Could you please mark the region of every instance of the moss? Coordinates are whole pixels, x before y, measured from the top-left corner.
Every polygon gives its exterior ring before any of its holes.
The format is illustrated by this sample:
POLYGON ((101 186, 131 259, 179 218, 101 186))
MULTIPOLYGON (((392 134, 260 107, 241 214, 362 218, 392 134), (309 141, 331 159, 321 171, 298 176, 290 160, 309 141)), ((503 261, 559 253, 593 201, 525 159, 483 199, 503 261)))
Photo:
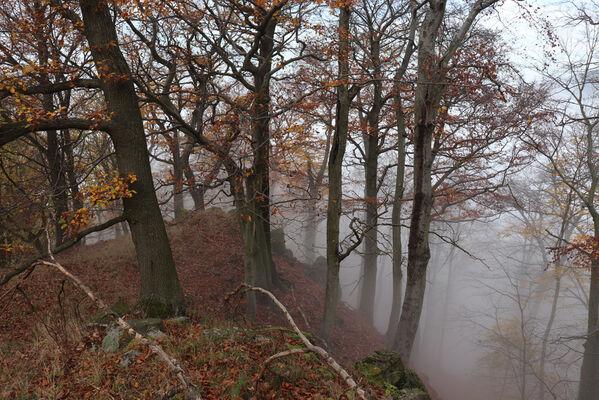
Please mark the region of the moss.
MULTIPOLYGON (((354 368, 362 373, 370 383, 386 390, 390 394, 393 399, 399 399, 408 398, 405 391, 415 391, 418 396, 413 398, 421 400, 430 399, 426 392, 426 388, 416 373, 404 365, 399 355, 395 352, 380 350, 369 355, 354 365, 354 368)), ((410 397, 414 393, 408 393, 410 397)))

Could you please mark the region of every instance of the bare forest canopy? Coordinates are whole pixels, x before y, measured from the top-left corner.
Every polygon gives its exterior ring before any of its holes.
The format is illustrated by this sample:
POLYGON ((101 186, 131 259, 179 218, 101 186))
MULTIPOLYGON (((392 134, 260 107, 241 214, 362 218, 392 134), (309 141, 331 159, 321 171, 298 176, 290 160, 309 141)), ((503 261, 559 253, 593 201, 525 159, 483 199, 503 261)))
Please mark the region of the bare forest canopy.
MULTIPOLYGON (((301 308, 274 302, 287 317, 296 312, 319 342, 313 343, 300 333, 296 344, 306 348, 282 354, 317 353, 360 398, 368 395, 333 358, 349 307, 385 336, 384 340, 368 326, 371 338, 408 361, 444 399, 596 400, 599 393, 599 211, 597 207, 599 126, 599 1, 453 0, 14 0, 0 2, 0 285, 5 292, 26 294, 20 286, 40 263, 70 274, 53 255, 80 254, 103 240, 116 238, 115 246, 130 236, 136 271, 135 314, 165 319, 203 311, 209 295, 189 304, 190 279, 180 257, 181 241, 173 238, 172 228, 210 221, 190 212, 218 206, 230 213, 235 228, 222 221, 223 239, 233 230, 241 241, 230 247, 230 259, 240 258, 227 286, 242 286, 244 318, 255 323, 271 308, 271 291, 293 302, 312 296, 318 310, 306 317, 301 308), (318 284, 309 294, 292 291, 299 278, 289 266, 305 272, 318 284)), ((189 397, 201 395, 177 360, 163 356, 189 397)), ((93 291, 75 276, 75 284, 93 298, 93 291)), ((193 245, 214 246, 199 236, 193 245)), ((210 275, 223 275, 217 264, 210 275)))

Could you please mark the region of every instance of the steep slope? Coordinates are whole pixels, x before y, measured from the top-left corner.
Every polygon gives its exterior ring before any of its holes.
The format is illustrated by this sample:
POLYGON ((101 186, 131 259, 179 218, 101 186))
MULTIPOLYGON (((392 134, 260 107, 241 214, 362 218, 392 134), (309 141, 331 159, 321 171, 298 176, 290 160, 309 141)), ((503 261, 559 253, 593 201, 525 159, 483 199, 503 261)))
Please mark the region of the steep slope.
MULTIPOLYGON (((193 325, 185 327, 166 326, 170 338, 164 345, 185 363, 195 381, 202 383, 207 398, 233 398, 261 394, 258 398, 324 398, 332 394, 346 398, 344 382, 327 370, 315 356, 297 357, 275 364, 256 388, 251 385, 265 359, 278 351, 302 345, 284 329, 264 332, 262 326, 270 324, 286 327, 281 313, 269 306, 261 307, 255 327, 244 324, 242 297, 225 303, 224 296, 243 281, 243 258, 237 223, 233 217, 217 209, 191 214, 167 227, 193 325), (207 341, 205 333, 217 326, 240 325, 240 333, 217 342, 207 341)), ((135 392, 148 399, 155 390, 166 390, 174 381, 162 363, 139 346, 135 347, 141 354, 129 369, 119 367, 119 355, 93 351, 101 341, 104 328, 88 329, 85 322, 97 311, 83 293, 58 273, 45 267, 37 267, 34 271, 15 280, 0 290, 0 398, 130 398, 135 392)), ((60 255, 59 260, 86 283, 109 304, 120 300, 132 305, 136 299, 139 279, 132 244, 126 235, 117 239, 79 247, 60 255)), ((285 288, 274 293, 288 308, 301 329, 316 334, 322 313, 323 288, 313 281, 302 266, 287 256, 274 255, 285 288)), ((384 338, 354 311, 339 306, 339 326, 329 347, 339 361, 347 366, 374 350, 384 347, 384 338)))

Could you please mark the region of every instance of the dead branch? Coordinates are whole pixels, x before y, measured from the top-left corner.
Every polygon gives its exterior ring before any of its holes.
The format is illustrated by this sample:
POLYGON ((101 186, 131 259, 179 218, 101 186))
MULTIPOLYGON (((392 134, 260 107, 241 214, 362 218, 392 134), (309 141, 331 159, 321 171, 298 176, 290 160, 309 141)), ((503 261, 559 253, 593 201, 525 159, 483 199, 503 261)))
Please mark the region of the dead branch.
POLYGON ((277 353, 271 356, 265 360, 257 376, 254 381, 254 385, 257 386, 257 384, 262 378, 268 365, 273 361, 280 358, 290 355, 301 353, 305 353, 310 350, 307 348, 296 348, 277 353))
POLYGON ((278 308, 282 311, 293 330, 299 337, 306 347, 307 350, 314 352, 321 356, 324 360, 348 385, 352 389, 357 393, 360 399, 367 400, 366 393, 340 364, 336 362, 328 352, 322 348, 311 343, 297 326, 290 314, 284 305, 269 291, 259 287, 252 286, 246 283, 242 283, 239 287, 227 295, 224 300, 228 300, 232 296, 236 294, 243 289, 261 293, 269 297, 278 308))
POLYGON ((37 261, 36 264, 49 266, 57 269, 75 283, 79 288, 83 290, 99 309, 109 315, 125 330, 143 344, 147 346, 161 358, 162 358, 179 379, 181 383, 185 388, 189 398, 195 400, 202 400, 198 390, 191 382, 191 380, 176 359, 168 355, 160 346, 156 341, 149 339, 142 335, 134 329, 123 319, 107 307, 105 303, 92 292, 90 288, 83 283, 78 277, 72 274, 59 263, 54 258, 50 253, 53 262, 41 260, 37 261))

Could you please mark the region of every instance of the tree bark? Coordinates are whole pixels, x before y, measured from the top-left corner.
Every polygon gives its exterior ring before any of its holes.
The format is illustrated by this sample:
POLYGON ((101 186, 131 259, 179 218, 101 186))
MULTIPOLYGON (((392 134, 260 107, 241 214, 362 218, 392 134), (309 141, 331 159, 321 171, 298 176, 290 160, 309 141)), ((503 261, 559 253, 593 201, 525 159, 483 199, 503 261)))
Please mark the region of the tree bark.
POLYGON ((133 174, 138 180, 130 186, 135 192, 135 196, 123 200, 124 210, 129 225, 137 256, 140 272, 140 295, 137 306, 149 316, 164 316, 178 314, 184 312, 183 295, 175 267, 166 231, 155 193, 141 114, 129 67, 119 47, 114 23, 106 2, 99 0, 79 0, 84 24, 84 30, 100 79, 112 127, 110 134, 116 152, 119 174, 124 177, 133 174))

